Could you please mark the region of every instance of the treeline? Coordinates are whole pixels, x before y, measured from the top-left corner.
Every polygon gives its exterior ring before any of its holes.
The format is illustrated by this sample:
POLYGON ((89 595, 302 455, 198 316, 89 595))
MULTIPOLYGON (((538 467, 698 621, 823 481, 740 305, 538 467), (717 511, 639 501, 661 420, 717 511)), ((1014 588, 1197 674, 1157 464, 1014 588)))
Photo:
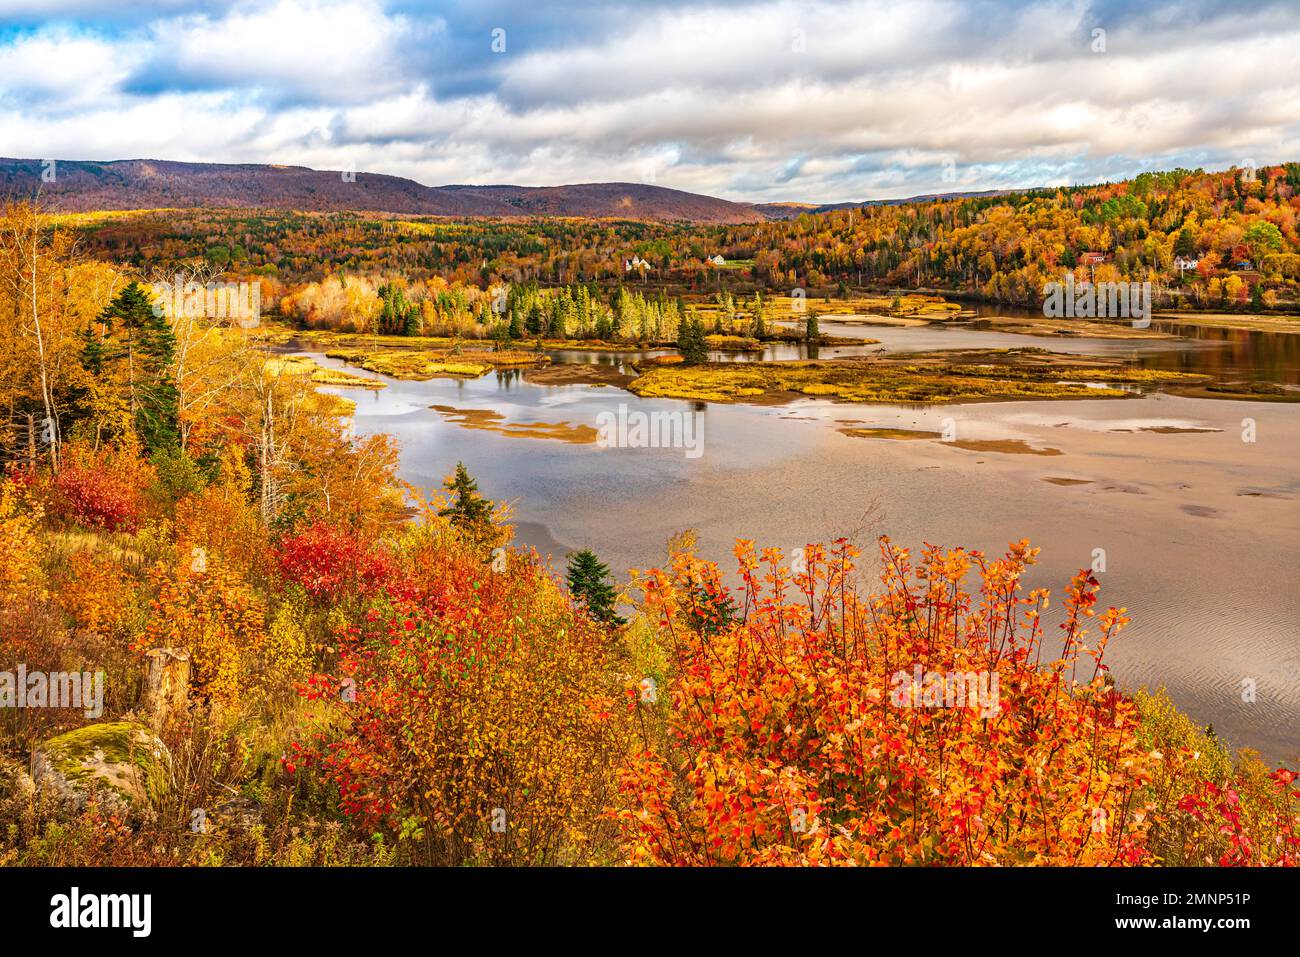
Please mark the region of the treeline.
POLYGON ((545 290, 534 282, 496 285, 488 288, 446 282, 440 278, 413 282, 398 278, 377 281, 365 277, 343 276, 306 284, 282 293, 278 300, 264 292, 263 301, 275 304, 283 317, 306 328, 403 336, 433 336, 510 341, 545 339, 578 339, 633 342, 667 342, 675 340, 687 306, 679 299, 660 293, 646 294, 621 286, 605 291, 593 284, 573 284, 545 290))
POLYGON ((1145 174, 1121 183, 932 202, 866 207, 774 223, 727 227, 717 244, 754 260, 753 277, 777 288, 824 287, 841 283, 958 290, 1010 302, 1037 304, 1044 284, 1071 270, 1096 282, 1150 281, 1166 296, 1205 306, 1296 306, 1300 284, 1300 163, 1211 174, 1197 169, 1145 174))
POLYGON ((214 267, 246 275, 276 277, 289 284, 320 282, 337 273, 442 278, 452 283, 485 285, 535 281, 549 286, 623 279, 624 260, 636 254, 652 260, 661 272, 671 271, 712 253, 707 235, 681 224, 554 218, 501 220, 367 219, 353 213, 321 214, 215 209, 86 214, 63 217, 81 232, 83 245, 95 256, 128 265, 145 274, 176 261, 202 259, 214 267))
POLYGON ((1164 299, 1202 306, 1267 308, 1296 305, 1300 285, 1300 164, 1212 173, 1185 169, 1143 174, 1126 182, 897 205, 875 205, 764 223, 725 226, 568 219, 496 220, 368 220, 354 214, 315 215, 219 210, 71 216, 90 252, 147 272, 164 263, 201 258, 215 268, 295 285, 346 275, 401 275, 412 281, 444 280, 456 286, 537 283, 546 286, 622 283, 634 258, 644 264, 634 276, 639 282, 709 293, 745 282, 785 293, 794 288, 885 286, 949 289, 1025 305, 1039 302, 1044 284, 1071 270, 1097 281, 1151 281, 1164 299), (742 268, 716 268, 705 259, 719 254, 742 268))

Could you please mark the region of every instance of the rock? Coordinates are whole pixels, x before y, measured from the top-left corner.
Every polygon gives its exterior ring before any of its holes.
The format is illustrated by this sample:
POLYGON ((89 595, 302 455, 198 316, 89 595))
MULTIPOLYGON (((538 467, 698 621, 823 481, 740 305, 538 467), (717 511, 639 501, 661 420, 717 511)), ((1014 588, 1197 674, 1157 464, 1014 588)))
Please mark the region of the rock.
POLYGON ((171 781, 171 755, 163 742, 145 726, 130 721, 92 724, 45 741, 34 750, 31 757, 31 776, 37 789, 50 796, 74 813, 81 813, 93 796, 101 808, 137 820, 152 816, 155 801, 169 788, 171 781))
POLYGON ((160 728, 171 715, 183 712, 187 706, 191 667, 190 654, 187 649, 162 648, 148 651, 149 661, 144 690, 144 706, 155 729, 160 728))

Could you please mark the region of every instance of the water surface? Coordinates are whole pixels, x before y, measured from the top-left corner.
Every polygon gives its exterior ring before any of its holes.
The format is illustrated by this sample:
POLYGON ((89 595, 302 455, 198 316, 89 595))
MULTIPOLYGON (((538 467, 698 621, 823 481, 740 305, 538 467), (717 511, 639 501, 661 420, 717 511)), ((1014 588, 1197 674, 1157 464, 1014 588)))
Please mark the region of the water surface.
MULTIPOLYGON (((1011 541, 1027 537, 1044 551, 1027 585, 1060 588, 1103 549, 1102 603, 1127 607, 1134 621, 1107 655, 1121 686, 1164 685, 1182 708, 1238 745, 1254 746, 1276 761, 1300 756, 1300 520, 1300 409, 1296 405, 1184 398, 1156 393, 1128 399, 994 403, 942 406, 847 405, 811 399, 777 407, 644 400, 611 386, 537 386, 513 370, 470 380, 388 381, 385 390, 328 389, 357 401, 356 431, 392 433, 401 443, 403 478, 432 487, 463 460, 487 496, 514 502, 518 541, 560 559, 567 551, 590 546, 620 575, 663 562, 666 540, 686 527, 697 530, 702 553, 729 568, 736 537, 786 549, 847 534, 863 546, 865 574, 876 573, 872 543, 880 533, 917 550, 923 542, 1000 552, 1011 541), (598 425, 597 414, 623 406, 640 411, 698 411, 704 422, 703 455, 689 459, 681 449, 621 449, 544 438, 598 425), (446 409, 491 411, 504 430, 469 429, 446 409), (898 430, 955 434, 956 441, 896 438, 898 430), (1256 683, 1255 701, 1241 700, 1245 680, 1256 683), (1243 423, 1253 423, 1254 441, 1243 441, 1243 423)), ((1052 340, 962 329, 874 327, 863 332, 894 348, 948 348, 1020 339, 1061 351, 1124 349, 1178 363, 1220 344, 1160 341, 1052 340)), ((627 357, 574 351, 571 360, 619 364, 627 357)), ((320 364, 341 368, 343 363, 315 354, 320 364)))

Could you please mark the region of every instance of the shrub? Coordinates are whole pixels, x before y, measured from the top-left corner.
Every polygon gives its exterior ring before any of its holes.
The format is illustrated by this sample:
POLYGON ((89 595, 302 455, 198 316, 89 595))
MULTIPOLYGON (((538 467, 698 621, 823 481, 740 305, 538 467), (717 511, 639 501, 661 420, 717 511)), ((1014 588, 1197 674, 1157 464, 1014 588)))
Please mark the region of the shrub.
POLYGON ((334 603, 352 596, 369 597, 394 576, 396 567, 390 556, 378 547, 363 543, 355 534, 324 522, 317 522, 304 530, 283 540, 278 551, 278 563, 281 574, 289 581, 300 585, 314 601, 334 603))
POLYGON ((65 451, 65 464, 53 480, 50 511, 53 517, 85 527, 110 531, 136 532, 144 516, 145 505, 143 490, 151 479, 151 468, 140 460, 133 449, 112 449, 95 452, 71 444, 65 451))
POLYGON ((1134 813, 1133 797, 1150 778, 1152 759, 1137 746, 1135 707, 1109 684, 1103 660, 1106 643, 1127 621, 1117 609, 1100 616, 1098 637, 1089 640, 1084 624, 1092 617, 1098 583, 1084 572, 1069 587, 1060 650, 1049 651, 1039 618, 1047 593, 1020 594, 1020 580, 1037 553, 1022 542, 996 561, 975 552, 926 549, 915 569, 907 552, 882 540, 883 593, 861 601, 849 586, 855 552, 846 542, 807 549, 799 572, 783 568, 776 550, 757 557, 747 541, 737 544, 746 610, 718 618, 720 579, 717 567, 680 554, 671 573, 653 572, 645 579, 646 600, 676 649, 668 713, 669 749, 641 755, 622 776, 623 803, 613 814, 622 826, 629 861, 666 864, 1113 864, 1143 860, 1145 828, 1134 813), (924 672, 981 674, 996 693, 977 707, 942 707, 931 679, 913 687, 916 665, 924 672), (971 569, 980 574, 979 592, 965 592, 961 583, 971 569))
POLYGON ((615 770, 624 753, 623 726, 609 682, 609 636, 585 616, 575 614, 558 586, 531 561, 513 561, 501 572, 482 562, 475 547, 448 535, 435 563, 416 562, 423 575, 413 595, 376 608, 340 637, 340 670, 313 682, 310 696, 334 702, 330 724, 292 756, 289 765, 311 764, 338 786, 343 810, 364 827, 382 829, 412 849, 410 855, 428 864, 541 864, 599 862, 612 837, 600 815, 615 786, 615 770))
POLYGON ((255 658, 264 640, 264 609, 261 601, 248 586, 213 557, 199 571, 187 557, 177 569, 156 566, 149 575, 158 595, 152 604, 152 613, 140 648, 183 647, 191 650, 192 680, 198 690, 214 702, 228 706, 238 701, 248 691, 255 658))
POLYGON ((24 597, 44 597, 42 563, 45 549, 39 535, 42 510, 27 501, 19 485, 0 478, 0 547, 3 551, 3 559, 0 563, 0 607, 6 607, 24 597))

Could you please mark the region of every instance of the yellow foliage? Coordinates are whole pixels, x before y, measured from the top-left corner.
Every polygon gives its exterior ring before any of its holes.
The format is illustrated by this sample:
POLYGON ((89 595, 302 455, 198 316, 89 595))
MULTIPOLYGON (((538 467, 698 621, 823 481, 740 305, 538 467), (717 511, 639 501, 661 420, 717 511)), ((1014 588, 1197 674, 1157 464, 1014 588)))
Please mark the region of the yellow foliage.
POLYGON ((215 557, 208 556, 200 572, 190 558, 183 558, 181 567, 170 570, 158 565, 149 575, 158 592, 144 639, 144 648, 181 647, 190 649, 195 686, 215 703, 236 704, 247 690, 256 655, 265 641, 263 604, 253 591, 215 557))
POLYGON ((3 551, 3 559, 0 563, 0 604, 8 604, 24 597, 44 598, 44 577, 41 564, 45 549, 38 536, 38 530, 41 513, 39 506, 25 507, 19 492, 12 482, 0 480, 0 547, 3 551))

